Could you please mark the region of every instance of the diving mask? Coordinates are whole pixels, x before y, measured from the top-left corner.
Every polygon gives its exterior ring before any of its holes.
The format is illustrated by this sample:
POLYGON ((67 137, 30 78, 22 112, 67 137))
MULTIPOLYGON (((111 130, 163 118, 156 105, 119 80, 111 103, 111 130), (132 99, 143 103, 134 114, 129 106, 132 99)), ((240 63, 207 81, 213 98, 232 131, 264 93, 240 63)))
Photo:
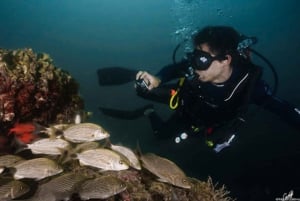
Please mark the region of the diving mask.
POLYGON ((209 68, 213 61, 218 60, 223 60, 227 58, 224 56, 219 55, 215 56, 211 56, 208 52, 205 52, 201 50, 196 49, 191 55, 191 64, 193 68, 193 69, 198 70, 207 70, 209 68))

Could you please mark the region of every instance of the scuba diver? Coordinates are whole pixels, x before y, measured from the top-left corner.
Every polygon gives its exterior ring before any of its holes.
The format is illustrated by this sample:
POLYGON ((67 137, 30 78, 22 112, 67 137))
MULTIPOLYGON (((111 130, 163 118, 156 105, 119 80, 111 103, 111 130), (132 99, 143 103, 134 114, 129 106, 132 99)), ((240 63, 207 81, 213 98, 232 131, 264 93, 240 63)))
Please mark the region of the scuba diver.
POLYGON ((125 111, 124 112, 107 108, 98 108, 104 113, 115 117, 126 118, 126 113, 131 119, 140 115, 145 115, 150 119, 151 125, 156 136, 160 139, 174 137, 175 142, 178 143, 189 136, 197 135, 199 133, 204 133, 207 145, 213 148, 215 152, 219 152, 224 148, 229 146, 241 125, 246 121, 246 115, 249 104, 255 104, 269 111, 278 115, 286 122, 300 129, 300 110, 287 102, 275 96, 275 91, 266 82, 262 80, 262 72, 261 68, 253 63, 250 58, 250 48, 251 42, 256 43, 255 38, 248 38, 239 34, 234 28, 225 26, 207 26, 197 32, 193 37, 194 50, 179 62, 175 62, 162 68, 155 76, 146 71, 138 71, 135 76, 136 82, 135 86, 137 95, 146 99, 168 104, 175 111, 167 121, 163 121, 158 115, 152 105, 148 105, 133 112, 125 111), (212 141, 209 136, 217 129, 226 126, 226 132, 223 132, 222 140, 212 141), (179 79, 178 83, 171 82, 179 79), (250 39, 250 45, 246 44, 250 39))

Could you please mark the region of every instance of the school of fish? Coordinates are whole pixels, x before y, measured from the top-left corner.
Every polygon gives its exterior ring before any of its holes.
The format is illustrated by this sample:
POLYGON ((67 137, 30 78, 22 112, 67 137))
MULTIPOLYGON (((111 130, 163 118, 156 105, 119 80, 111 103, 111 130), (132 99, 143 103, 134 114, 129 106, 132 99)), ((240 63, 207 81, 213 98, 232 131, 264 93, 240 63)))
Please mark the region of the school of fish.
MULTIPOLYGON (((200 200, 195 198, 197 196, 203 200, 199 193, 201 189, 195 179, 188 178, 185 174, 174 162, 153 153, 136 153, 130 148, 120 145, 112 144, 109 139, 110 134, 99 125, 92 123, 79 123, 67 125, 56 125, 50 128, 44 129, 40 132, 48 135, 39 138, 37 133, 34 139, 29 144, 21 143, 20 148, 15 154, 10 154, 0 155, 0 201, 18 200, 35 201, 53 201, 68 200, 72 201, 83 200, 121 200, 125 201, 134 200, 177 200, 183 200, 179 196, 185 195, 185 200, 200 200), (162 198, 156 198, 161 194, 162 198)), ((25 139, 19 130, 17 136, 21 139, 25 139)), ((227 194, 225 193, 216 198, 219 200, 227 194)), ((229 200, 227 197, 222 200, 229 200)))

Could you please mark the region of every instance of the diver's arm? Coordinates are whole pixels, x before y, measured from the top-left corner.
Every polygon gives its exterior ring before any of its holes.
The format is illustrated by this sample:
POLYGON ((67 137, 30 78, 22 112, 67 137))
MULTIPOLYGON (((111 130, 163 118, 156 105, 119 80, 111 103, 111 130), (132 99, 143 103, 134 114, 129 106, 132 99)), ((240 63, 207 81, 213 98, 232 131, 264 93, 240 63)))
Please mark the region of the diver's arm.
POLYGON ((156 75, 156 77, 160 79, 161 83, 165 83, 173 79, 175 79, 181 77, 182 77, 183 74, 182 73, 188 68, 189 64, 188 60, 183 60, 175 64, 170 64, 162 68, 156 75))
POLYGON ((139 71, 136 75, 136 80, 143 79, 147 85, 148 90, 153 90, 151 89, 156 88, 161 84, 170 81, 170 80, 178 78, 182 76, 182 72, 184 72, 188 67, 188 61, 186 60, 182 60, 181 62, 174 64, 168 65, 164 67, 155 75, 153 75, 149 73, 146 71, 139 71))

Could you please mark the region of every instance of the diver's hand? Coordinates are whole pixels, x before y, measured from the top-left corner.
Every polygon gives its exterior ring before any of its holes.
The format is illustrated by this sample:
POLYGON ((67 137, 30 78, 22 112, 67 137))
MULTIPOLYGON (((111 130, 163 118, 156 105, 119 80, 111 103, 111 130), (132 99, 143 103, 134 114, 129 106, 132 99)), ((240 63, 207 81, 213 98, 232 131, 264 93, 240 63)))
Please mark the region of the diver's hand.
POLYGON ((161 81, 159 78, 153 75, 152 75, 145 71, 139 71, 136 75, 136 80, 142 79, 147 83, 148 89, 148 90, 152 90, 154 88, 158 87, 160 85, 161 81))

